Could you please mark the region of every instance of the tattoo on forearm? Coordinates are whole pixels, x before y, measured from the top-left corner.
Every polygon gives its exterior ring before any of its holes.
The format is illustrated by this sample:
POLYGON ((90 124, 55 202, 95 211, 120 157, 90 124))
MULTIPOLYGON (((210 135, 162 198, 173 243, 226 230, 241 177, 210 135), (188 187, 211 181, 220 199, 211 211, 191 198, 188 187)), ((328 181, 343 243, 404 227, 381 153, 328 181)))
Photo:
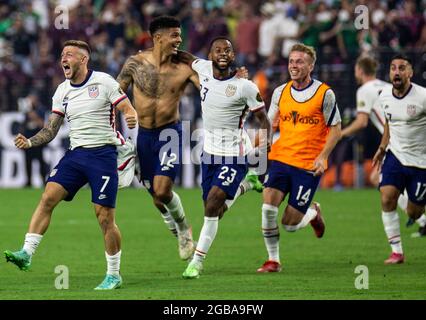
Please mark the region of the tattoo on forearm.
POLYGON ((130 84, 132 81, 136 87, 145 95, 151 98, 158 98, 164 94, 166 87, 165 83, 167 80, 167 74, 159 74, 159 73, 154 66, 148 63, 143 63, 131 57, 126 61, 126 62, 116 80, 120 83, 125 83, 130 84))
POLYGON ((49 118, 48 122, 37 134, 30 138, 32 146, 33 147, 35 147, 43 145, 48 143, 55 138, 61 126, 64 118, 56 114, 52 114, 49 118))

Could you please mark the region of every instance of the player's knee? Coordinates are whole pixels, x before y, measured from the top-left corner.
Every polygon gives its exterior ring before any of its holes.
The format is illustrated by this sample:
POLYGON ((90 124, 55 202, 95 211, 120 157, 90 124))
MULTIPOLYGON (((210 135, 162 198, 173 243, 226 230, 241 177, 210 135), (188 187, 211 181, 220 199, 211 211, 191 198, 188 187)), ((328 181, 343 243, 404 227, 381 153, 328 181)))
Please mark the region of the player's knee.
POLYGON ((154 190, 154 193, 155 201, 157 201, 157 203, 165 204, 169 203, 172 199, 173 195, 171 191, 165 188, 159 188, 158 190, 154 190))
POLYGON ((114 227, 115 226, 114 217, 110 209, 108 208, 102 207, 104 208, 101 208, 96 212, 99 225, 104 233, 109 229, 114 227))
POLYGON ((41 204, 45 209, 49 210, 53 210, 59 201, 58 201, 57 197, 53 194, 48 192, 44 192, 41 199, 41 204))
POLYGON ((382 207, 386 209, 387 210, 393 210, 395 209, 397 205, 398 197, 393 194, 385 193, 382 192, 381 197, 382 207))
POLYGON ((209 217, 218 217, 223 214, 223 209, 222 211, 223 204, 221 205, 219 205, 217 201, 216 201, 210 200, 212 201, 207 201, 205 209, 205 215, 209 217))

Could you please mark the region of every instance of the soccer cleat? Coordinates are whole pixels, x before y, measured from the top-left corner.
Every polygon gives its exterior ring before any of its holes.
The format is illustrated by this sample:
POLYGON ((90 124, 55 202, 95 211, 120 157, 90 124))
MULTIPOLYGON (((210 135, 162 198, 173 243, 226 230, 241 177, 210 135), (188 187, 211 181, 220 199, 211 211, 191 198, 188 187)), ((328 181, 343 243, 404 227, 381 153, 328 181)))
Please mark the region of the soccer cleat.
POLYGON ((418 232, 415 232, 411 234, 411 237, 414 238, 422 237, 426 237, 426 226, 422 226, 424 227, 419 227, 418 232))
POLYGON ((179 254, 180 258, 183 260, 187 260, 192 257, 196 247, 192 237, 192 230, 190 227, 188 230, 179 234, 178 233, 179 254))
POLYGON ((389 257, 389 258, 384 261, 384 264, 400 264, 404 262, 404 256, 405 255, 392 252, 392 253, 389 257))
POLYGON ((321 213, 320 204, 316 202, 313 202, 314 207, 317 212, 317 214, 315 218, 310 221, 310 223, 315 232, 317 238, 321 238, 324 234, 325 230, 325 223, 323 218, 322 217, 321 213))
POLYGON ((23 249, 20 250, 15 252, 13 252, 8 250, 4 251, 4 254, 7 262, 11 262, 17 266, 20 270, 27 271, 30 269, 31 263, 31 256, 23 249))
POLYGON ((406 227, 410 227, 411 226, 416 222, 413 218, 409 218, 406 223, 406 227))
POLYGON ((255 174, 249 171, 245 177, 245 179, 252 187, 252 189, 260 193, 263 191, 264 187, 260 180, 259 181, 258 175, 255 174))
POLYGON ((278 262, 271 260, 267 260, 261 267, 257 269, 257 272, 260 273, 279 272, 281 271, 281 264, 278 262))
POLYGON ((122 283, 122 277, 119 275, 110 275, 108 273, 102 283, 95 288, 93 289, 96 290, 108 290, 117 289, 121 287, 122 283))
POLYGON ((185 279, 198 279, 202 271, 203 267, 202 263, 198 262, 192 262, 191 261, 182 275, 182 277, 185 279))

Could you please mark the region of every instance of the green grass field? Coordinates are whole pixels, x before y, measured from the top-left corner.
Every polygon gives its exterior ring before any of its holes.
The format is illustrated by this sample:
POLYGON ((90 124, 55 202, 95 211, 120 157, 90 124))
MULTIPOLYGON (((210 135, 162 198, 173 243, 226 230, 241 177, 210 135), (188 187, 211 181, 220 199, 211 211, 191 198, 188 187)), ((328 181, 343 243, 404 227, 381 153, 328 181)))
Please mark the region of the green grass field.
MULTIPOLYGON (((197 299, 204 300, 231 299, 279 300, 288 299, 426 299, 426 239, 409 237, 418 227, 405 228, 407 217, 401 214, 401 228, 406 258, 406 264, 386 267, 383 262, 390 252, 381 221, 379 195, 376 190, 346 191, 342 192, 318 191, 315 199, 321 203, 327 229, 323 239, 316 239, 310 226, 295 233, 287 233, 282 228, 280 244, 283 272, 276 274, 256 274, 255 270, 265 261, 266 253, 261 232, 261 195, 254 192, 242 196, 220 222, 218 234, 205 262, 203 275, 198 280, 185 280, 180 277, 186 266, 186 262, 179 260, 176 240, 167 229, 153 206, 147 191, 128 188, 119 192, 117 211, 117 221, 122 233, 122 258, 121 271, 124 282, 123 288, 112 292, 97 292, 92 289, 103 279, 106 268, 103 245, 103 239, 90 202, 90 191, 84 188, 71 203, 61 203, 54 213, 51 225, 33 259, 32 268, 29 272, 22 272, 2 258, 0 262, 0 299, 127 299, 160 300, 197 299), (69 290, 57 290, 54 285, 57 275, 54 271, 57 265, 66 265, 69 270, 69 290), (357 265, 366 265, 369 271, 369 290, 357 290, 354 285, 357 276, 354 272, 357 265)), ((18 250, 21 246, 31 215, 41 194, 41 190, 4 190, 0 191, 0 248, 2 253, 6 249, 18 250)), ((178 190, 197 239, 202 225, 203 215, 200 189, 190 190, 178 190)))

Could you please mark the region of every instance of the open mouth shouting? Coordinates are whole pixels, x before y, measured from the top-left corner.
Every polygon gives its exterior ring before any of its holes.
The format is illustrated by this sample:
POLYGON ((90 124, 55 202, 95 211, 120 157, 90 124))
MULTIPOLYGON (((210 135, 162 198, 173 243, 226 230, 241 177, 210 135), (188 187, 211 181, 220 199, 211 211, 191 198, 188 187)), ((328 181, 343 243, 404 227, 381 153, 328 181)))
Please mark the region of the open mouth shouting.
POLYGON ((69 78, 71 76, 72 72, 70 65, 66 63, 63 63, 62 66, 64 73, 66 78, 69 78))

